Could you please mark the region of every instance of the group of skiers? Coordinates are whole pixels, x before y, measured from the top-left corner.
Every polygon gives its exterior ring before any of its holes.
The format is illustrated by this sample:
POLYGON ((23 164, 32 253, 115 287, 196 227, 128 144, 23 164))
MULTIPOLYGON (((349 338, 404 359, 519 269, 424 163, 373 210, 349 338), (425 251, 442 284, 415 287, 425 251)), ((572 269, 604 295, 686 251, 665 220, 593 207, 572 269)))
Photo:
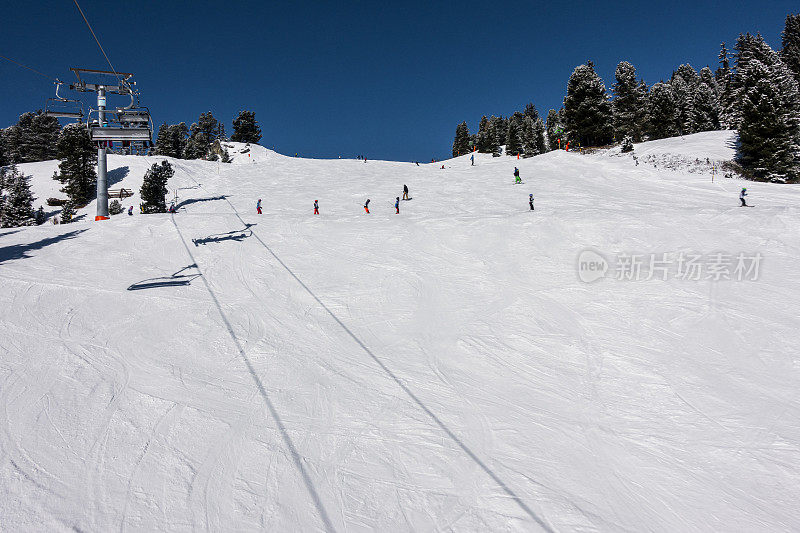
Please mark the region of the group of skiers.
MULTIPOLYGON (((408 186, 404 184, 403 189, 403 200, 410 200, 408 186)), ((256 205, 257 214, 262 215, 262 200, 263 199, 259 198, 256 205)), ((318 200, 314 199, 314 210, 313 215, 319 215, 319 205, 318 200)), ((397 197, 394 206, 396 211, 396 215, 400 213, 399 208, 401 197, 397 197)), ((366 214, 370 214, 369 205, 371 200, 367 199, 363 207, 366 214)))
MULTIPOLYGON (((745 197, 748 196, 746 187, 742 189, 739 196, 741 203, 741 207, 751 207, 746 202, 745 197)), ((514 166, 514 172, 515 184, 520 184, 522 183, 519 169, 514 166)), ((404 183, 402 200, 410 200, 408 195, 409 191, 408 187, 404 183)), ((531 192, 529 195, 529 208, 531 211, 535 210, 534 203, 534 197, 531 192)), ((262 200, 259 197, 256 207, 258 215, 262 214, 262 208, 261 204, 262 200)), ((370 214, 369 205, 371 200, 368 198, 363 206, 366 214, 370 214)), ((397 214, 400 213, 399 208, 401 197, 397 197, 394 206, 397 214)), ((318 200, 314 200, 314 215, 319 215, 319 209, 318 200)), ((131 206, 128 213, 131 216, 133 207, 131 206)), ((170 212, 172 212, 172 205, 170 212)))

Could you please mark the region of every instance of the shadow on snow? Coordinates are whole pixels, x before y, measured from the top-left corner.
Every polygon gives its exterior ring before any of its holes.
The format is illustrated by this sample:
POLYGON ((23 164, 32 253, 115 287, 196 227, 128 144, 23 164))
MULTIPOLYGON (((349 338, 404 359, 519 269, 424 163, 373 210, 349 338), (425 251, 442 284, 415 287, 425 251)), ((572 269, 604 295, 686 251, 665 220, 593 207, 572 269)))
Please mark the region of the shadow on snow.
MULTIPOLYGON (((47 246, 66 240, 74 238, 79 234, 87 230, 83 229, 69 232, 30 243, 12 245, 0 248, 0 264, 10 260, 21 259, 30 257, 29 252, 41 249, 47 246)), ((8 235, 16 232, 9 232, 2 235, 8 235)))
POLYGON ((131 285, 126 290, 131 291, 164 287, 187 286, 195 279, 202 275, 198 272, 189 274, 184 274, 185 271, 198 268, 196 264, 191 264, 177 271, 170 276, 166 276, 146 279, 131 285))

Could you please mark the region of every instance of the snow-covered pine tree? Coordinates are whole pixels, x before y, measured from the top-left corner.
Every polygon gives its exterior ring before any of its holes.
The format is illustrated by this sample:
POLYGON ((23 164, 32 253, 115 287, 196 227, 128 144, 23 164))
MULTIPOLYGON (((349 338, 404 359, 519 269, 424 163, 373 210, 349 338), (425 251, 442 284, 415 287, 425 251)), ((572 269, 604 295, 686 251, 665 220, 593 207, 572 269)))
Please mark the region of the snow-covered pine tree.
POLYGON ((0 129, 0 167, 6 166, 9 162, 6 152, 5 141, 5 129, 0 129))
POLYGON ((455 157, 469 153, 470 149, 469 144, 470 136, 466 122, 462 122, 457 126, 452 149, 452 155, 455 157))
POLYGON ((255 112, 244 110, 239 113, 238 117, 233 120, 233 133, 230 141, 256 144, 262 139, 262 133, 255 119, 255 112))
POLYGON ((797 83, 792 72, 773 50, 764 43, 756 45, 760 50, 750 58, 745 78, 741 80, 741 86, 747 90, 741 97, 739 136, 740 143, 738 157, 743 167, 757 179, 780 182, 800 182, 800 96, 797 83))
POLYGON ((538 111, 533 103, 528 103, 525 108, 524 113, 523 111, 524 116, 529 117, 535 123, 536 120, 540 118, 538 111))
POLYGON ((523 157, 529 157, 537 155, 541 153, 538 149, 535 138, 534 127, 534 121, 529 115, 524 115, 522 122, 521 138, 522 140, 522 151, 523 157))
POLYGON ((496 129, 496 125, 497 121, 493 120, 497 117, 492 116, 488 123, 486 131, 486 153, 491 153, 499 156, 501 151, 500 143, 498 140, 499 136, 496 129))
POLYGON ((34 216, 34 220, 36 225, 40 225, 44 223, 46 220, 46 214, 44 210, 43 206, 39 205, 41 206, 35 212, 34 216))
POLYGON ((201 113, 197 123, 193 123, 190 129, 190 135, 183 152, 184 159, 201 159, 206 157, 211 144, 220 137, 220 132, 224 137, 224 128, 220 128, 220 124, 210 112, 201 113))
POLYGON ((5 228, 23 226, 31 226, 36 224, 34 216, 33 205, 34 198, 30 189, 29 181, 29 177, 25 175, 13 165, 7 173, 5 188, 7 192, 2 212, 2 219, 0 219, 0 226, 5 228))
POLYGON ((221 160, 222 163, 230 163, 232 162, 231 158, 227 149, 223 149, 221 160))
POLYGON ((168 161, 164 160, 160 164, 156 163, 151 166, 145 174, 142 186, 140 190, 140 196, 143 201, 144 213, 161 213, 166 212, 166 206, 165 197, 167 193, 167 182, 174 174, 174 170, 168 161))
POLYGON ((792 72, 796 81, 800 84, 800 14, 790 14, 786 16, 785 27, 782 33, 782 45, 781 58, 786 65, 792 72))
POLYGON ((508 127, 508 120, 501 116, 497 117, 493 115, 490 120, 494 124, 494 128, 496 133, 496 141, 498 146, 505 144, 507 135, 508 127))
POLYGON ((205 157, 208 151, 210 144, 209 138, 206 132, 202 131, 197 123, 193 123, 190 128, 190 135, 183 151, 183 159, 200 159, 205 157))
POLYGON ((570 77, 564 102, 565 123, 567 134, 571 142, 575 142, 582 146, 597 146, 609 144, 613 137, 611 106, 605 89, 605 85, 595 71, 593 63, 590 61, 585 64, 577 66, 570 77))
POLYGON ((621 61, 615 71, 615 77, 616 83, 611 87, 614 97, 612 101, 613 119, 615 139, 619 140, 629 135, 637 142, 641 142, 644 134, 646 111, 646 98, 641 89, 640 84, 637 80, 635 67, 627 61, 621 61))
POLYGON ((57 143, 59 163, 59 173, 53 177, 63 184, 61 191, 67 194, 76 206, 86 205, 95 196, 97 177, 95 167, 97 160, 97 151, 95 146, 91 141, 84 125, 76 124, 70 124, 63 129, 57 143))
POLYGON ((61 223, 64 224, 70 223, 77 212, 75 206, 71 200, 69 200, 62 206, 61 213, 61 223))
POLYGON ((17 163, 42 161, 55 158, 56 152, 56 142, 61 128, 56 118, 45 116, 40 109, 37 113, 27 112, 20 116, 18 122, 5 131, 4 140, 6 155, 10 162, 17 163))
POLYGON ((166 153, 162 155, 168 155, 177 158, 186 158, 184 154, 188 140, 189 129, 184 121, 169 127, 169 136, 172 141, 168 144, 172 153, 166 153))
POLYGON ((156 139, 155 147, 152 155, 165 155, 172 156, 170 144, 172 143, 169 134, 169 127, 165 121, 159 127, 156 139))
POLYGON ((719 101, 719 93, 716 81, 709 67, 704 67, 700 73, 700 81, 697 87, 694 97, 693 120, 693 127, 694 131, 708 131, 719 130, 721 126, 721 109, 719 101))
POLYGON ((674 99, 676 108, 676 123, 679 129, 680 135, 694 133, 693 119, 694 111, 694 97, 699 81, 699 76, 692 66, 687 64, 681 64, 673 74, 670 82, 672 86, 674 99))
POLYGON ((630 135, 626 135, 622 140, 621 145, 621 152, 626 153, 633 152, 634 148, 632 137, 630 135))
POLYGON ((649 94, 648 110, 649 122, 649 134, 652 139, 657 139, 675 136, 679 133, 678 126, 676 122, 677 114, 673 90, 673 85, 669 83, 658 82, 651 87, 649 94))
POLYGON ((546 132, 544 123, 541 117, 537 117, 537 119, 533 123, 533 132, 534 140, 536 148, 538 154, 542 154, 548 151, 546 132))
POLYGON ((563 135, 563 126, 562 113, 557 112, 556 110, 550 109, 548 112, 546 123, 546 133, 550 150, 555 150, 560 148, 561 143, 560 141, 563 135))
POLYGON ((506 148, 505 155, 517 156, 515 155, 523 153, 523 139, 522 135, 523 131, 523 121, 524 115, 519 112, 515 112, 509 119, 505 142, 506 148))
MULTIPOLYGON (((484 114, 479 123, 479 127, 477 137, 477 151, 481 153, 491 153, 494 145, 494 140, 489 137, 489 120, 484 114)), ((496 134, 491 134, 493 138, 496 134)))
POLYGON ((108 211, 110 215, 116 215, 122 213, 124 209, 121 203, 118 199, 114 199, 109 205, 108 211))

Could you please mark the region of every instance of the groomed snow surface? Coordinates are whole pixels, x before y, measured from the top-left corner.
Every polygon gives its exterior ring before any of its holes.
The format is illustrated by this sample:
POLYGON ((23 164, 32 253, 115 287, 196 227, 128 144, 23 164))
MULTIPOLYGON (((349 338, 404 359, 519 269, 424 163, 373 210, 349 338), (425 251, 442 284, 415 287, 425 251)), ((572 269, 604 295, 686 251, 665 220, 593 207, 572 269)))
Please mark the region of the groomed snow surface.
MULTIPOLYGON (((800 529, 800 267, 800 188, 746 182, 754 209, 737 207, 741 181, 635 164, 631 156, 555 152, 522 161, 477 154, 474 168, 465 156, 437 164, 291 158, 257 147, 234 146, 234 164, 175 160, 169 195, 178 194, 177 215, 140 215, 138 191, 145 169, 160 157, 110 156, 112 188, 133 188, 135 213, 95 223, 93 204, 76 224, 0 230, 0 531, 428 531, 787 531, 800 529), (584 284, 577 275, 577 256, 589 247, 610 260, 621 254, 762 254, 756 280, 616 279, 612 268, 600 281, 584 284), (406 183, 413 199, 392 208, 406 183), (519 166, 524 185, 513 185, 513 166, 519 166), (255 214, 256 199, 263 198, 264 215, 255 214), (536 211, 528 210, 528 193, 535 194, 536 211), (319 200, 321 216, 312 216, 313 200, 319 200), (371 215, 361 207, 370 198, 371 215)), ((734 138, 727 131, 637 145, 635 152, 724 160, 734 138)), ((38 206, 59 189, 51 180, 56 161, 20 166, 31 175, 38 206)))

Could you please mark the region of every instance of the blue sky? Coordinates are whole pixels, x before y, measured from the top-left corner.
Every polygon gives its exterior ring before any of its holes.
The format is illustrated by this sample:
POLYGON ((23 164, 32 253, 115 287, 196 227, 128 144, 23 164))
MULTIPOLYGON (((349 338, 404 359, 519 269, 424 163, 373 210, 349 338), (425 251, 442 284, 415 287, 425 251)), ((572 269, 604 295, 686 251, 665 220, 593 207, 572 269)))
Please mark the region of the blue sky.
MULTIPOLYGON (((241 109, 254 110, 264 133, 263 144, 284 153, 315 157, 366 155, 372 159, 423 160, 447 157, 456 125, 465 119, 473 132, 482 114, 508 115, 531 100, 543 114, 561 104, 569 75, 575 66, 591 59, 610 87, 617 62, 630 60, 649 85, 667 76, 685 61, 698 68, 715 61, 722 40, 731 46, 739 32, 759 32, 777 49, 786 13, 800 11, 797 1, 743 2, 680 1, 655 3, 635 2, 563 2, 266 2, 145 1, 121 2, 78 0, 117 70, 135 72, 143 103, 149 106, 156 122, 195 122, 200 113, 209 110, 231 130, 231 122, 241 109)), ((106 63, 73 3, 69 0, 20 3, 2 0, 4 21, 0 30, 0 53, 65 81, 71 79, 70 66, 105 69, 106 63)), ((0 128, 14 123, 20 113, 42 107, 53 88, 47 80, 0 59, 0 128)))

